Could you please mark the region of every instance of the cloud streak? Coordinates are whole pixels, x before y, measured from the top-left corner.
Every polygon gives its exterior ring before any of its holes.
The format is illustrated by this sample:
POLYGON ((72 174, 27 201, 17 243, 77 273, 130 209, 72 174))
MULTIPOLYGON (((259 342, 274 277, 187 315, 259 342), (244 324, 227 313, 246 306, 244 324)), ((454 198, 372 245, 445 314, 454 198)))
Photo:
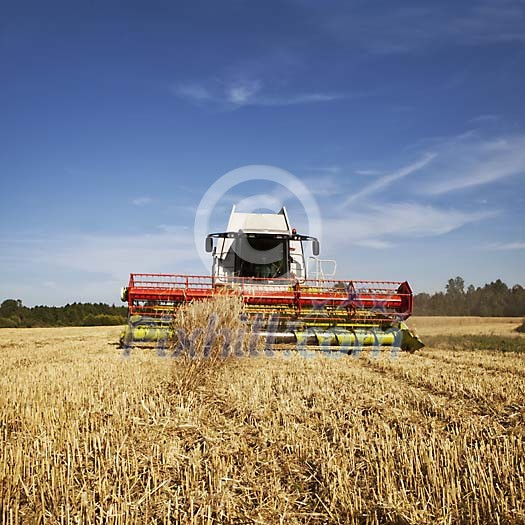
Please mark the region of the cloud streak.
POLYGON ((524 45, 525 41, 524 21, 525 17, 525 4, 520 0, 483 0, 471 3, 463 10, 452 10, 445 4, 436 3, 429 5, 422 4, 414 5, 393 4, 382 10, 380 14, 365 7, 350 3, 339 9, 335 14, 332 10, 328 15, 318 11, 321 29, 329 36, 348 45, 358 46, 373 54, 418 54, 430 48, 441 48, 445 46, 478 46, 507 44, 524 45))
MULTIPOLYGON (((192 231, 183 227, 161 225, 158 231, 128 235, 102 235, 50 236, 44 239, 5 239, 1 242, 2 252, 11 254, 9 259, 0 256, 4 272, 15 271, 25 268, 32 268, 35 260, 39 260, 39 270, 46 274, 46 281, 57 283, 54 287, 54 294, 62 299, 55 301, 61 304, 66 301, 117 301, 120 287, 126 285, 130 272, 161 273, 203 273, 204 269, 199 270, 200 261, 196 252, 192 231)), ((54 300, 47 287, 42 286, 37 272, 33 270, 25 281, 16 283, 20 291, 27 285, 26 296, 22 297, 25 303, 30 304, 40 303, 49 304, 54 300)))
POLYGON ((340 249, 340 245, 345 243, 352 244, 378 249, 383 249, 391 247, 401 240, 445 235, 468 224, 491 218, 497 215, 496 211, 469 212, 448 208, 443 208, 415 203, 392 203, 388 204, 364 206, 357 210, 342 208, 338 216, 324 221, 323 227, 328 239, 330 246, 340 249))
POLYGON ((332 92, 292 93, 284 93, 275 94, 263 89, 263 83, 259 80, 246 80, 224 83, 223 82, 179 84, 172 87, 172 92, 180 98, 200 104, 210 104, 222 106, 234 109, 249 106, 258 106, 273 107, 311 104, 336 101, 346 98, 351 98, 358 95, 345 94, 332 92))
POLYGON ((380 178, 360 191, 351 195, 346 201, 346 204, 357 201, 368 195, 375 193, 396 182, 420 170, 429 164, 436 156, 436 154, 427 154, 421 159, 390 174, 380 178))
POLYGON ((139 197, 132 200, 131 202, 134 206, 141 207, 145 206, 152 203, 153 199, 149 197, 145 196, 143 197, 139 197))
POLYGON ((225 89, 225 98, 227 102, 239 106, 253 104, 258 100, 257 96, 261 89, 261 82, 257 80, 249 82, 243 82, 227 86, 225 89))
POLYGON ((493 114, 482 114, 475 117, 471 118, 469 122, 476 124, 480 124, 491 123, 497 122, 501 118, 499 115, 493 114))
POLYGON ((514 241, 516 242, 500 243, 496 243, 487 245, 485 249, 496 251, 508 251, 521 250, 525 250, 525 242, 521 241, 514 241))
POLYGON ((451 19, 449 29, 450 35, 460 41, 470 44, 505 43, 518 43, 525 44, 525 32, 524 28, 525 10, 525 3, 521 0, 485 0, 475 4, 464 16, 451 19))
POLYGON ((431 175, 429 182, 423 185, 422 190, 426 194, 438 196, 452 192, 471 188, 496 182, 504 178, 525 174, 525 136, 502 137, 488 141, 471 140, 445 145, 440 153, 440 163, 431 175))

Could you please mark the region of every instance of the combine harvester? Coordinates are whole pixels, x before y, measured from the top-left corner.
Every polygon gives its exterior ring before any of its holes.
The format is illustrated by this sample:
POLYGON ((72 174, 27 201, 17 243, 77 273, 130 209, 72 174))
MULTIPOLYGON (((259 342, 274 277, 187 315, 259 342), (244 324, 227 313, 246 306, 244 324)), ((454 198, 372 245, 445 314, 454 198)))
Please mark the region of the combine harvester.
POLYGON ((266 339, 267 344, 286 345, 348 351, 365 346, 394 346, 412 352, 424 346, 420 339, 403 323, 412 313, 413 295, 408 282, 341 280, 327 279, 323 270, 327 264, 333 265, 329 276, 335 275, 335 261, 319 260, 319 243, 316 238, 298 234, 290 225, 285 208, 277 214, 236 212, 234 207, 231 214, 226 232, 209 234, 206 239, 206 251, 212 253, 212 276, 165 274, 131 274, 128 286, 122 289, 122 300, 128 302, 129 308, 128 324, 121 338, 121 345, 128 348, 136 344, 164 341, 173 334, 170 325, 178 307, 191 301, 208 300, 220 293, 229 293, 242 297, 250 329, 266 339), (305 242, 311 242, 313 256, 307 258, 304 249, 305 242))

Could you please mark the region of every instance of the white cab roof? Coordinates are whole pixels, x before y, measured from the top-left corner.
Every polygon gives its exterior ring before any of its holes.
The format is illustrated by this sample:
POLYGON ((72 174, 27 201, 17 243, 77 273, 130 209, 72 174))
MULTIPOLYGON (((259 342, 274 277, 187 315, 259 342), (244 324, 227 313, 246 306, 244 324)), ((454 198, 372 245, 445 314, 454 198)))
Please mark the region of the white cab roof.
POLYGON ((277 213, 247 213, 235 212, 235 205, 232 210, 228 224, 228 232, 236 232, 241 230, 247 233, 283 233, 290 234, 291 231, 286 211, 284 207, 277 213))

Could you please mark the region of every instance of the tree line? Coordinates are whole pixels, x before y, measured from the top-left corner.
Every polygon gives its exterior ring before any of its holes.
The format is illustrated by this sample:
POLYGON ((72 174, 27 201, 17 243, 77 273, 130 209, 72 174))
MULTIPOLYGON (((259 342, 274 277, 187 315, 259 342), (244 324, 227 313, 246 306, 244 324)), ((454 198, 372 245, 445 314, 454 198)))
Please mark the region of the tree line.
MULTIPOLYGON (((416 294, 414 298, 414 315, 472 316, 519 317, 525 316, 525 288, 520 285, 508 286, 499 279, 480 287, 469 286, 465 289, 465 280, 459 276, 448 280, 445 291, 432 294, 424 293, 416 294)), ((15 327, 89 326, 118 325, 125 323, 127 318, 127 307, 123 306, 108 305, 103 303, 73 303, 61 307, 45 306, 26 307, 20 300, 8 299, 0 304, 0 328, 15 327)))
POLYGON ((33 327, 78 326, 93 326, 116 325, 125 324, 127 316, 127 307, 123 306, 108 305, 103 303, 74 303, 59 307, 49 306, 38 306, 30 307, 24 306, 20 300, 8 299, 0 304, 0 328, 33 327))
POLYGON ((480 287, 469 286, 465 289, 465 280, 459 276, 448 280, 445 291, 432 294, 420 293, 414 296, 414 315, 468 316, 497 317, 518 317, 525 316, 525 288, 517 284, 510 287, 499 279, 480 287))

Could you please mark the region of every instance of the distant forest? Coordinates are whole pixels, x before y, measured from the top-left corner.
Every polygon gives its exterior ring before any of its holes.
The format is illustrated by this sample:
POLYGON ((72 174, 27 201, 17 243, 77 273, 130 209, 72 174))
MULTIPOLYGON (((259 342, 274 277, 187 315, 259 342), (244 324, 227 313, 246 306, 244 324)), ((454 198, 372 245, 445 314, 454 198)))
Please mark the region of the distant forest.
POLYGON ((43 306, 25 307, 20 300, 7 299, 0 304, 0 328, 15 327, 45 327, 68 326, 93 326, 120 325, 125 323, 127 318, 127 306, 112 306, 102 303, 78 303, 68 304, 61 307, 43 306))
MULTIPOLYGON (((414 315, 440 315, 445 316, 520 317, 525 316, 525 288, 520 285, 509 287, 499 279, 481 287, 470 285, 465 289, 465 281, 460 276, 449 280, 444 291, 432 294, 420 293, 414 296, 414 315)), ((25 307, 20 300, 8 299, 0 304, 0 328, 17 327, 87 326, 121 325, 127 321, 127 307, 123 306, 108 305, 103 303, 74 303, 59 307, 41 306, 25 307)))
POLYGON ((437 315, 449 316, 518 317, 525 316, 525 288, 520 285, 509 287, 499 279, 481 287, 470 285, 465 289, 465 282, 463 278, 458 277, 448 280, 445 291, 432 294, 422 293, 415 295, 414 302, 414 315, 424 315, 428 316, 437 315))

